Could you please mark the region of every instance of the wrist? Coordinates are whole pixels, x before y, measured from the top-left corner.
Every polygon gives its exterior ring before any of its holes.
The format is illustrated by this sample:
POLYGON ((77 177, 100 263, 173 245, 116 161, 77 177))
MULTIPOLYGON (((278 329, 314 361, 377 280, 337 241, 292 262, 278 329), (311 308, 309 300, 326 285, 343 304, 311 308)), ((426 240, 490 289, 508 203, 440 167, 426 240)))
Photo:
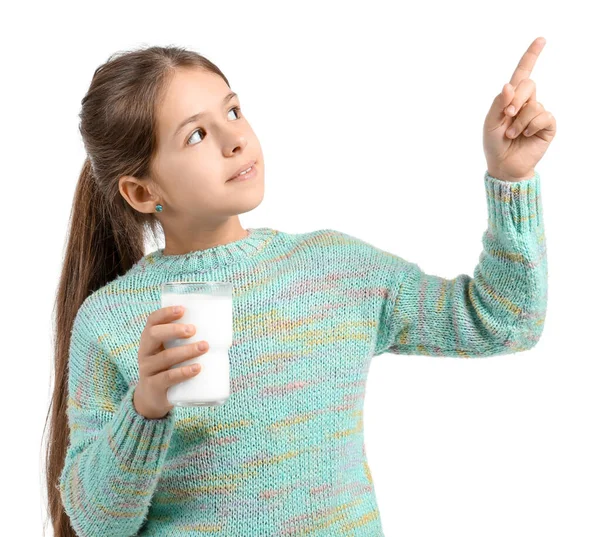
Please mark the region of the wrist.
POLYGON ((517 177, 513 176, 501 171, 488 168, 487 173, 492 177, 499 180, 513 183, 528 180, 534 177, 536 171, 531 170, 529 174, 517 177))

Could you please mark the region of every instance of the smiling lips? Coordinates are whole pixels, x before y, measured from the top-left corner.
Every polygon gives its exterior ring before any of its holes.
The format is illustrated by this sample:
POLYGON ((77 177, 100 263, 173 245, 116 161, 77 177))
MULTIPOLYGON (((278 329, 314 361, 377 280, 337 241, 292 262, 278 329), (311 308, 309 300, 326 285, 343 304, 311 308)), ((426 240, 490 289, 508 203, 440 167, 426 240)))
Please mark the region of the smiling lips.
POLYGON ((235 172, 233 176, 232 176, 227 180, 231 180, 239 176, 241 172, 243 172, 248 170, 257 162, 254 160, 248 162, 241 167, 235 172))
POLYGON ((253 180, 257 175, 257 171, 254 163, 247 172, 238 175, 228 180, 227 182, 231 182, 235 183, 242 182, 247 182, 253 180))

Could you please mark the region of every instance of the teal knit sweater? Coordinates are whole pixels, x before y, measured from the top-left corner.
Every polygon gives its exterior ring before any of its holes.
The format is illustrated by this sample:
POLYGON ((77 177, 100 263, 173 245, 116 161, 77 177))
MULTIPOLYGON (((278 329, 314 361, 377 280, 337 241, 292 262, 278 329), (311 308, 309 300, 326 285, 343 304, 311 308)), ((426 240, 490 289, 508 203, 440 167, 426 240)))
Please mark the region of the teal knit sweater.
POLYGON ((418 265, 333 228, 297 234, 266 228, 250 228, 246 238, 207 249, 165 256, 162 249, 144 256, 126 273, 89 295, 76 314, 70 344, 67 412, 70 431, 70 443, 58 486, 66 513, 79 537, 178 536, 222 536, 233 537, 334 536, 381 537, 383 532, 364 441, 363 412, 365 385, 372 357, 385 353, 470 358, 514 353, 531 349, 542 335, 547 301, 547 263, 539 175, 515 184, 499 180, 483 174, 489 221, 482 238, 483 248, 473 278, 463 273, 451 280, 424 273, 418 265), (218 407, 174 407, 163 419, 147 419, 136 412, 131 398, 139 377, 137 351, 147 316, 160 307, 160 285, 167 281, 224 281, 233 283, 233 344, 229 350, 231 398, 218 407))

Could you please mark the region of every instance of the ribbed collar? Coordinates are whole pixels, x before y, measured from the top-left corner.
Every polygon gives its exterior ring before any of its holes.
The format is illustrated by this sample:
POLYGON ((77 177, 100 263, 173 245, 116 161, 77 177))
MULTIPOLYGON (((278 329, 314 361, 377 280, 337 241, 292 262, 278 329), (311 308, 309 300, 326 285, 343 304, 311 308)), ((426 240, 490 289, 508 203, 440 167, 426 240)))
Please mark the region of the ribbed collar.
POLYGON ((271 228, 264 227, 260 228, 246 228, 249 232, 247 236, 239 240, 205 249, 191 251, 183 254, 169 255, 164 255, 164 248, 159 249, 143 257, 137 264, 140 268, 168 272, 185 272, 204 271, 235 263, 260 253, 279 232, 271 228))

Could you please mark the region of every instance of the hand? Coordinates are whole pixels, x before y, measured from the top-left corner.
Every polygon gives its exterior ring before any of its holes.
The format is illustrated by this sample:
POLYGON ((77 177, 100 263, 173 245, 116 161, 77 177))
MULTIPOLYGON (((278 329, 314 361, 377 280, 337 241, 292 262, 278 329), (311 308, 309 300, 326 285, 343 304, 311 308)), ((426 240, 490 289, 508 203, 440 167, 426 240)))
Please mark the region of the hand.
POLYGON ((484 150, 489 175, 512 183, 534 177, 534 168, 544 154, 556 133, 556 121, 553 115, 536 100, 536 85, 529 77, 537 59, 546 42, 543 37, 538 37, 532 43, 522 57, 509 82, 495 98, 484 122, 483 135, 484 150), (508 132, 513 126, 516 130, 515 134, 508 132), (511 105, 515 108, 514 112, 507 110, 511 105))
POLYGON ((192 336, 195 332, 195 326, 180 323, 172 322, 183 314, 183 306, 179 313, 175 313, 173 307, 165 307, 154 311, 148 316, 145 327, 142 333, 138 353, 139 375, 139 381, 134 391, 133 398, 134 407, 137 413, 149 419, 161 419, 175 406, 170 404, 167 398, 167 388, 197 375, 199 371, 192 370, 192 365, 169 369, 174 365, 206 353, 208 346, 206 341, 196 342, 186 345, 165 349, 163 342, 167 340, 192 336), (191 332, 184 332, 187 326, 191 327, 191 332), (204 349, 198 346, 204 344, 204 349))

